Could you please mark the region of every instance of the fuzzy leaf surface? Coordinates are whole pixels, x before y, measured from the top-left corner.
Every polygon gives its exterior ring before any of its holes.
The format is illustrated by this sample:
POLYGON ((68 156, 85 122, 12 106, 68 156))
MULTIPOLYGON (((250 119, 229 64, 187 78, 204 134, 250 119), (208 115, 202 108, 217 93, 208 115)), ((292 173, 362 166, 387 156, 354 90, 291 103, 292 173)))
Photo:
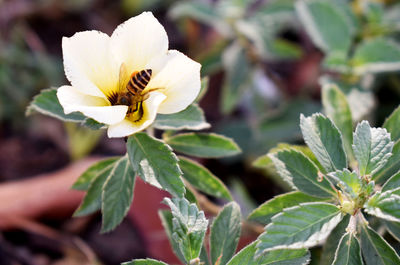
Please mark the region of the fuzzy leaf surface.
POLYGON ((182 197, 185 192, 184 184, 181 178, 182 173, 178 164, 178 159, 169 146, 161 141, 150 136, 145 133, 136 133, 128 138, 127 147, 130 162, 135 172, 146 182, 152 185, 165 190, 176 196, 182 197))
POLYGON ((342 170, 343 168, 347 168, 347 160, 342 141, 342 137, 339 131, 330 119, 321 114, 317 113, 309 117, 302 115, 300 117, 300 125, 303 136, 306 143, 313 152, 323 167, 329 172, 337 170, 342 170))
POLYGON ((174 199, 165 198, 164 201, 170 208, 173 216, 172 223, 172 238, 176 241, 181 253, 182 253, 186 263, 189 263, 191 260, 199 257, 208 223, 203 211, 199 211, 195 204, 191 204, 184 198, 172 198, 174 199))
POLYGON ((240 209, 239 205, 232 201, 223 208, 215 219, 211 227, 210 242, 210 250, 211 260, 212 264, 216 264, 218 259, 220 265, 225 265, 232 257, 235 253, 240 236, 241 228, 241 216, 240 209))
POLYGON ((259 236, 259 242, 257 245, 258 251, 258 255, 270 250, 279 249, 287 249, 306 248, 314 246, 324 240, 340 221, 343 218, 339 208, 334 205, 326 203, 304 203, 297 206, 286 209, 282 212, 274 216, 271 223, 265 227, 265 232, 259 236))
POLYGON ((400 222, 400 201, 399 190, 387 190, 389 191, 382 192, 378 191, 368 200, 364 206, 366 212, 372 215, 385 219, 389 221, 400 222))
POLYGON ((390 156, 386 164, 381 168, 375 172, 373 176, 372 176, 376 183, 381 184, 382 184, 395 174, 400 170, 400 140, 398 140, 394 145, 392 151, 391 150, 392 156, 390 156))
POLYGON ((340 187, 343 192, 344 190, 347 194, 351 195, 352 198, 356 198, 362 187, 362 183, 356 172, 351 172, 347 169, 342 170, 344 171, 336 171, 329 174, 329 177, 334 180, 335 184, 340 187))
POLYGON ((309 195, 320 197, 331 197, 335 195, 335 193, 332 189, 328 181, 324 178, 320 181, 318 174, 318 169, 311 160, 307 158, 304 154, 294 149, 289 149, 285 150, 282 150, 270 155, 270 157, 274 164, 279 175, 292 186, 309 195))
POLYGON ((363 121, 358 124, 353 137, 354 141, 353 148, 355 156, 358 162, 359 166, 360 175, 367 175, 372 174, 372 175, 385 165, 392 154, 391 152, 393 148, 394 143, 390 140, 390 135, 385 129, 379 128, 371 128, 367 121, 363 121))

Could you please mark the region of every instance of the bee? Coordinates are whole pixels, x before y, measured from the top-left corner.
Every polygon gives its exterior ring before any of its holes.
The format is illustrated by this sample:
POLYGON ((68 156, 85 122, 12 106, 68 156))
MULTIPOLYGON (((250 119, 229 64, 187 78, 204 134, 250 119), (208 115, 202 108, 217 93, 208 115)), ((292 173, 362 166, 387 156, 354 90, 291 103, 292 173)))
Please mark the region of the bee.
POLYGON ((120 68, 119 76, 118 91, 119 89, 116 99, 116 105, 125 105, 129 107, 127 115, 129 115, 138 111, 138 118, 141 118, 143 115, 143 106, 142 102, 148 98, 151 90, 144 92, 146 87, 150 81, 152 74, 152 69, 145 69, 138 72, 134 72, 129 76, 127 72, 125 64, 122 64, 120 68))

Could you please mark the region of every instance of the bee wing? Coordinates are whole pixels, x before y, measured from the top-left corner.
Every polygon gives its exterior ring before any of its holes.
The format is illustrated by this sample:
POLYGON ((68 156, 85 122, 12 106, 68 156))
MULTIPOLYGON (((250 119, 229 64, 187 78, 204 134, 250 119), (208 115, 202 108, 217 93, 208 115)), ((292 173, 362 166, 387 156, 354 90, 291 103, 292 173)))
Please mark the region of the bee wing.
POLYGON ((125 64, 123 62, 120 67, 119 74, 118 88, 119 92, 124 91, 124 90, 126 86, 129 81, 130 78, 125 64))

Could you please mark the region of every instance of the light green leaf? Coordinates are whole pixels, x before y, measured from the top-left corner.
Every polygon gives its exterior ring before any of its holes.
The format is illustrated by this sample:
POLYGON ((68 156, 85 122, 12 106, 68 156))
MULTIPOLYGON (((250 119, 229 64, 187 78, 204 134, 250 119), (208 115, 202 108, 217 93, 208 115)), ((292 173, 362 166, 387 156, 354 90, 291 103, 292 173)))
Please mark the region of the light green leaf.
POLYGON ((357 239, 353 233, 345 233, 341 239, 337 248, 334 261, 331 265, 362 265, 364 264, 361 256, 361 251, 359 243, 357 239))
POLYGON ((391 140, 396 141, 398 141, 400 138, 400 130, 399 126, 400 122, 400 107, 399 105, 385 121, 382 127, 386 129, 390 133, 391 139, 391 140))
POLYGON ((248 217, 249 220, 256 221, 265 225, 271 222, 271 217, 277 214, 287 208, 299 205, 300 203, 311 202, 324 201, 325 199, 314 197, 303 193, 299 191, 295 191, 287 193, 276 196, 262 204, 251 213, 248 217))
POLYGON ((377 38, 373 39, 368 39, 361 43, 356 47, 352 61, 354 68, 354 72, 358 74, 373 73, 396 71, 400 71, 400 45, 392 40, 383 38, 377 38))
POLYGON ((396 222, 400 222, 400 197, 397 190, 387 190, 389 191, 382 192, 378 191, 365 203, 364 207, 366 212, 370 214, 387 220, 396 222))
POLYGON ((179 160, 179 165, 183 173, 183 178, 187 180, 192 186, 201 191, 209 195, 230 200, 233 200, 227 188, 221 180, 220 180, 207 169, 200 164, 192 160, 185 157, 179 157, 180 161, 179 160))
POLYGON ((129 262, 125 262, 120 265, 168 265, 168 264, 161 261, 156 260, 152 259, 137 259, 129 262))
POLYGON ((299 152, 294 149, 288 149, 276 152, 275 154, 270 154, 270 157, 274 164, 279 175, 290 184, 294 187, 307 194, 319 197, 333 197, 335 194, 328 181, 324 178, 320 179, 318 172, 318 168, 305 156, 300 152, 299 152))
POLYGON ((376 232, 366 225, 361 225, 361 247, 364 258, 366 265, 387 265, 400 264, 400 259, 393 248, 376 232))
POLYGON ((272 222, 265 227, 265 232, 259 236, 259 242, 257 245, 258 250, 257 255, 261 254, 267 251, 277 249, 287 249, 306 248, 314 246, 324 240, 340 221, 343 218, 339 208, 331 204, 319 202, 313 202, 311 203, 303 203, 297 206, 286 209, 282 212, 272 217, 272 222))
POLYGON ((199 211, 195 204, 190 204, 186 199, 182 198, 180 199, 176 198, 170 199, 165 197, 164 202, 170 207, 173 216, 172 223, 172 239, 175 240, 179 248, 185 259, 185 262, 188 263, 192 260, 199 257, 208 223, 203 211, 199 211))
POLYGON ((358 124, 354 134, 353 141, 354 142, 353 147, 354 154, 359 164, 359 169, 360 175, 372 175, 385 165, 392 154, 391 153, 394 143, 390 139, 390 135, 385 129, 379 128, 371 128, 367 121, 363 121, 358 124))
POLYGON ((373 176, 373 180, 377 183, 383 183, 400 170, 400 140, 398 140, 394 145, 392 151, 392 155, 388 160, 384 167, 383 167, 376 172, 373 176))
POLYGON ((343 12, 343 11, 337 4, 330 1, 312 0, 302 0, 297 2, 296 7, 297 12, 302 23, 315 44, 324 51, 328 53, 332 51, 341 51, 346 54, 352 42, 352 27, 351 23, 343 12))
POLYGON ((251 81, 251 66, 248 60, 246 54, 246 50, 242 46, 235 42, 225 50, 222 58, 223 66, 226 72, 224 81, 222 89, 221 104, 222 112, 226 114, 230 113, 236 106, 239 102, 242 96, 246 89, 250 87, 251 81))
POLYGON ((344 171, 339 171, 333 172, 329 174, 329 177, 333 179, 335 184, 340 187, 342 191, 346 192, 348 194, 353 198, 356 198, 361 191, 362 185, 361 179, 358 176, 356 172, 351 172, 347 169, 342 170, 344 171))
POLYGON ((342 237, 346 232, 346 227, 347 229, 350 219, 350 215, 346 214, 343 218, 339 223, 332 231, 328 237, 324 245, 322 250, 320 264, 318 265, 332 265, 333 261, 335 257, 337 247, 342 237))
POLYGON ((182 153, 198 157, 211 158, 217 158, 235 155, 241 152, 241 150, 233 140, 227 137, 220 135, 212 133, 185 133, 169 137, 165 139, 166 143, 168 144, 175 150, 182 153))
POLYGON ((343 168, 347 168, 347 160, 342 141, 342 137, 339 131, 330 119, 321 114, 317 113, 312 115, 311 117, 300 116, 300 126, 305 142, 313 152, 323 167, 329 172, 337 170, 342 170, 343 168))
POLYGON ((205 119, 203 110, 195 104, 189 106, 184 110, 178 113, 170 114, 158 114, 154 123, 153 122, 153 126, 158 129, 167 130, 185 130, 183 129, 192 130, 200 130, 205 129, 210 127, 210 124, 207 123, 205 119))
POLYGON ((229 261, 227 265, 288 265, 292 265, 294 264, 299 265, 303 265, 308 264, 310 258, 310 254, 308 250, 303 248, 301 249, 280 249, 267 252, 258 258, 254 258, 257 250, 255 241, 244 248, 239 252, 229 261))
POLYGON ((207 76, 201 78, 201 86, 200 91, 195 101, 197 103, 201 101, 207 92, 209 87, 209 77, 207 76))
POLYGON ((175 241, 172 235, 173 233, 173 221, 172 223, 173 216, 171 212, 167 210, 159 210, 158 214, 159 214, 165 233, 166 233, 170 243, 171 247, 175 254, 182 262, 183 263, 185 263, 185 258, 181 250, 177 241, 175 241))
POLYGON ((73 189, 80 190, 88 190, 90 185, 94 179, 95 179, 105 171, 109 170, 114 166, 114 162, 115 162, 120 158, 118 157, 113 157, 111 158, 105 159, 98 162, 89 167, 75 182, 72 186, 73 189))
POLYGON ((161 141, 150 136, 145 133, 136 133, 128 138, 127 147, 130 162, 135 172, 146 182, 157 187, 165 190, 176 196, 183 196, 185 190, 183 182, 181 178, 182 173, 178 165, 178 159, 169 146, 165 144, 161 141))
POLYGON ((322 100, 325 112, 329 118, 331 118, 342 134, 344 147, 348 157, 354 160, 352 148, 353 138, 353 127, 351 110, 346 97, 344 93, 334 84, 325 84, 322 89, 322 100))
POLYGON ((133 194, 136 175, 131 166, 126 155, 116 162, 114 167, 103 186, 102 199, 102 203, 101 207, 102 211, 102 227, 101 232, 108 232, 112 230, 121 223, 126 214, 127 214, 133 199, 133 194))
POLYGON ((239 205, 232 201, 223 208, 215 219, 211 227, 210 242, 210 248, 211 260, 212 264, 217 264, 217 259, 220 265, 225 265, 231 258, 234 254, 240 237, 241 227, 241 216, 240 209, 239 205))
POLYGON ((83 122, 86 118, 84 115, 78 112, 74 112, 70 114, 66 115, 63 109, 58 100, 56 93, 57 93, 57 89, 53 88, 48 89, 41 90, 41 93, 34 97, 34 98, 30 104, 27 109, 26 114, 29 115, 36 111, 42 114, 50 116, 59 119, 63 121, 76 122, 83 122))
POLYGON ((400 188, 400 171, 399 171, 391 177, 390 178, 382 187, 382 192, 384 192, 386 191, 400 188))

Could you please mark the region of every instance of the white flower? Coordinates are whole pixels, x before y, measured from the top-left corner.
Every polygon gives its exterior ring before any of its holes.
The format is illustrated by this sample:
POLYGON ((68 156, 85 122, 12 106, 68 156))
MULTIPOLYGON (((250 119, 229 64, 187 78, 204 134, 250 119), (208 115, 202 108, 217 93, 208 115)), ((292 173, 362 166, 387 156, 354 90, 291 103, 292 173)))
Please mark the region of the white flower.
POLYGON ((179 112, 183 110, 194 101, 200 91, 200 65, 183 54, 174 50, 168 50, 168 37, 163 27, 150 12, 144 12, 118 26, 111 36, 98 31, 89 31, 79 32, 69 38, 63 37, 62 45, 65 73, 72 86, 63 86, 58 89, 57 96, 66 114, 77 111, 97 121, 108 125, 108 137, 124 137, 140 131, 152 124, 155 119, 157 113, 167 114, 179 112), (147 70, 151 75, 149 82, 142 82, 143 91, 137 91, 128 90, 128 83, 133 76, 143 70, 147 70))

